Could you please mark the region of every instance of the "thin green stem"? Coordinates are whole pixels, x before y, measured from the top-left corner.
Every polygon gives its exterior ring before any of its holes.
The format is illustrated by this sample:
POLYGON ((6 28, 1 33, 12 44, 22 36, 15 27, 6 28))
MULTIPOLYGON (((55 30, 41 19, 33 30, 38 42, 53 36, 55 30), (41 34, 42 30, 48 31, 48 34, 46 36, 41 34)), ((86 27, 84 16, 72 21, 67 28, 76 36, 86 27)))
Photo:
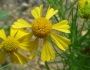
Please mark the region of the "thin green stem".
POLYGON ((45 67, 46 65, 47 70, 51 70, 50 69, 47 62, 45 62, 45 67))
POLYGON ((55 16, 54 16, 57 22, 59 22, 58 18, 55 16))
POLYGON ((78 43, 81 44, 86 37, 88 34, 89 36, 90 30, 89 28, 88 31, 84 36, 83 36, 79 38, 78 43))
POLYGON ((13 64, 11 63, 9 64, 8 64, 2 67, 0 67, 0 70, 2 70, 7 67, 9 67, 13 64))
POLYGON ((88 20, 84 19, 82 27, 80 29, 80 34, 79 34, 80 36, 82 32, 85 25, 85 22, 88 20))

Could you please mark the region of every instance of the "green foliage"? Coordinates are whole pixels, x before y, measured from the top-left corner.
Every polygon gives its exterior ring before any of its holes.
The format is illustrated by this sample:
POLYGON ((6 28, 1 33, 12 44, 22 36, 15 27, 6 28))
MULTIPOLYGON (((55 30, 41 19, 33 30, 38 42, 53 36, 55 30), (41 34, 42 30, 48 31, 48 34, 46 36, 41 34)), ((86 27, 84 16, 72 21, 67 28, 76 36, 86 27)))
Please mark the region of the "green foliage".
POLYGON ((0 11, 0 21, 3 20, 7 19, 9 16, 10 15, 8 11, 0 11))

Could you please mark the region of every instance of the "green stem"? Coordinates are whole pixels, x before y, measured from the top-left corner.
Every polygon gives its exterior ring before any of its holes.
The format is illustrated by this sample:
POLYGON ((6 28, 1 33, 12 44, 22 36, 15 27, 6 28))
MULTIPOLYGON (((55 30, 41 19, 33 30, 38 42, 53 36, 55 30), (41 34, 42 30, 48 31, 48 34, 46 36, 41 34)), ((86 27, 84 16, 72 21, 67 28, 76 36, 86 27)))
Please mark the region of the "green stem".
POLYGON ((45 67, 46 65, 47 70, 51 70, 50 69, 47 62, 45 62, 45 67))
POLYGON ((8 64, 2 67, 0 67, 0 70, 2 70, 7 67, 9 67, 13 64, 11 63, 9 64, 8 64))
POLYGON ((90 30, 89 28, 88 31, 85 35, 80 38, 79 37, 78 43, 81 44, 86 37, 88 34, 89 36, 90 30))
POLYGON ((80 36, 82 32, 85 25, 86 19, 84 19, 82 27, 80 29, 80 34, 79 34, 80 36))
POLYGON ((58 18, 55 16, 54 16, 57 22, 59 22, 58 18))

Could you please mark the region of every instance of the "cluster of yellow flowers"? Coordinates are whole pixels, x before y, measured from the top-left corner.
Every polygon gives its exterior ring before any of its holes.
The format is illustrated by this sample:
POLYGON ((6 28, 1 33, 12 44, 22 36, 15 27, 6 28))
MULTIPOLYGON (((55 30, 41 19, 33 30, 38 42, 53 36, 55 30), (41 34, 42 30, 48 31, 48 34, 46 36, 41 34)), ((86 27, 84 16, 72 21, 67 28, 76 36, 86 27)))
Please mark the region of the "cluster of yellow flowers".
POLYGON ((79 0, 79 5, 78 3, 79 7, 79 13, 81 17, 86 19, 90 19, 90 0, 79 0))
POLYGON ((32 11, 31 9, 31 13, 35 19, 32 23, 33 24, 28 23, 28 22, 21 18, 19 19, 15 22, 14 23, 11 27, 10 30, 10 35, 7 37, 3 29, 0 30, 0 38, 3 40, 0 45, 0 49, 2 49, 2 51, 0 53, 0 63, 4 64, 7 54, 10 58, 11 63, 19 63, 23 65, 23 64, 28 62, 29 59, 34 59, 36 55, 38 52, 39 39, 43 39, 43 43, 41 53, 41 59, 43 62, 48 61, 49 61, 55 58, 55 54, 53 48, 51 48, 51 45, 49 41, 48 42, 48 37, 51 37, 52 40, 57 46, 58 47, 62 50, 64 51, 69 47, 67 46, 71 43, 70 40, 62 36, 55 33, 54 33, 53 29, 54 30, 66 33, 70 33, 69 29, 70 27, 67 20, 64 20, 60 22, 53 24, 52 23, 49 19, 58 12, 58 10, 54 10, 54 9, 49 7, 46 13, 45 17, 42 17, 42 15, 43 5, 40 5, 40 7, 35 7, 32 11), (30 57, 25 56, 24 54, 20 52, 20 48, 22 50, 24 50, 30 53, 30 57), (28 31, 23 28, 30 28, 31 30, 32 31, 28 31), (30 40, 32 39, 33 36, 34 38, 34 40, 30 40))

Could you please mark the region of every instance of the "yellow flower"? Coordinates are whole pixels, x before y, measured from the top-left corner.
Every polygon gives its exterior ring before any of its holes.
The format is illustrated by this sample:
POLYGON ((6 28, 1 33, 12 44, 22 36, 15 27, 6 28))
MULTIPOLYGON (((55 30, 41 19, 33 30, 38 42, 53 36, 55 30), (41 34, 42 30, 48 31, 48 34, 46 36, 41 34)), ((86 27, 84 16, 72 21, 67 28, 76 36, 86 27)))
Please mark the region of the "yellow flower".
POLYGON ((19 51, 19 49, 20 49, 24 50, 29 51, 29 48, 28 48, 30 44, 29 43, 29 39, 28 41, 29 35, 29 33, 22 29, 18 30, 11 28, 10 31, 10 36, 7 37, 3 29, 0 30, 0 38, 3 40, 0 45, 0 49, 2 50, 0 53, 0 63, 3 63, 1 64, 5 63, 5 60, 7 55, 10 56, 10 59, 12 63, 19 63, 23 65, 23 64, 28 62, 29 58, 28 58, 19 51))
POLYGON ((90 19, 90 0, 79 0, 79 13, 82 18, 90 19))
POLYGON ((32 23, 33 24, 30 24, 24 20, 22 19, 18 19, 18 21, 13 24, 15 25, 12 25, 12 27, 17 28, 25 28, 27 27, 31 29, 32 30, 31 34, 31 38, 33 36, 37 37, 35 39, 31 44, 32 45, 31 49, 31 53, 30 58, 34 58, 36 55, 38 50, 39 40, 39 39, 43 39, 43 44, 42 48, 41 57, 42 61, 50 61, 50 60, 55 58, 55 54, 52 48, 51 47, 51 46, 48 40, 48 36, 51 36, 52 39, 59 48, 64 51, 68 48, 68 44, 70 44, 70 40, 66 38, 52 32, 54 30, 56 30, 67 33, 70 33, 69 29, 68 31, 69 27, 68 22, 67 20, 64 20, 55 24, 52 25, 51 21, 49 19, 58 12, 58 10, 54 10, 54 9, 49 7, 48 9, 45 17, 42 17, 42 13, 43 5, 39 6, 41 7, 35 7, 32 11, 31 9, 31 14, 33 15, 35 19, 32 23))

